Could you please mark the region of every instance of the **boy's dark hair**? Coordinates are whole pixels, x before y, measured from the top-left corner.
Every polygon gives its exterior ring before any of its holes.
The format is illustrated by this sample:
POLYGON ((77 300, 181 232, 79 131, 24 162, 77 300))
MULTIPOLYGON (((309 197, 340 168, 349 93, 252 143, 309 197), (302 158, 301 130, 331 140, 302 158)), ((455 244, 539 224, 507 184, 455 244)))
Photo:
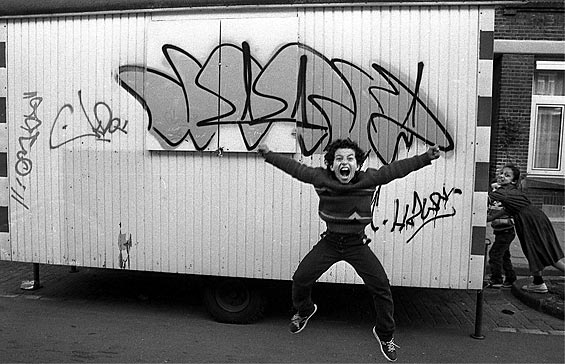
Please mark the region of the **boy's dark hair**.
POLYGON ((346 139, 338 139, 333 141, 328 145, 324 158, 325 163, 328 168, 333 164, 336 150, 345 148, 352 149, 355 153, 355 157, 358 165, 361 166, 368 155, 361 149, 357 143, 348 138, 346 139))
POLYGON ((517 183, 520 181, 520 171, 518 167, 511 163, 506 163, 502 168, 502 169, 507 168, 511 169, 513 173, 514 178, 513 181, 517 183))

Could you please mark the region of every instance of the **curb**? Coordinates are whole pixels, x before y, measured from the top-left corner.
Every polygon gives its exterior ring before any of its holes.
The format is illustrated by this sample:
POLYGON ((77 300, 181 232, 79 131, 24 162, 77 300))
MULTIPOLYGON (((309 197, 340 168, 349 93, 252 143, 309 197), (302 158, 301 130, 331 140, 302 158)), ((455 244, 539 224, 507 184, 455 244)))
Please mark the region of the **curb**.
MULTIPOLYGON (((546 283, 548 283, 549 292, 547 293, 532 293, 524 291, 521 287, 531 282, 531 278, 523 278, 515 281, 511 289, 512 294, 528 306, 538 311, 545 313, 562 320, 565 320, 564 309, 564 301, 563 296, 553 291, 551 286, 556 283, 550 282, 554 280, 546 278, 546 283)), ((556 279, 558 284, 563 284, 563 279, 556 279)))
MULTIPOLYGON (((531 273, 528 266, 523 264, 519 264, 513 263, 513 269, 518 277, 522 276, 526 277, 531 276, 531 273)), ((546 267, 543 271, 543 276, 548 277, 563 276, 563 273, 554 267, 550 266, 551 267, 546 267)), ((485 271, 485 278, 490 274, 490 267, 487 262, 487 265, 485 271)), ((487 257, 486 259, 488 259, 488 255, 487 257)))

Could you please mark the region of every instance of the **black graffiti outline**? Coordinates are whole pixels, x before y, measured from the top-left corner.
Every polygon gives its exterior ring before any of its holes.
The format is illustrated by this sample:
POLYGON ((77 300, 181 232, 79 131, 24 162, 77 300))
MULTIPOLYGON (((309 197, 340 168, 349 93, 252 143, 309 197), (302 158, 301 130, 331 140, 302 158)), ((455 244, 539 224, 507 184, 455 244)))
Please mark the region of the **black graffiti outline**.
MULTIPOLYGON (((95 122, 92 121, 84 105, 82 98, 82 90, 78 90, 77 92, 81 109, 83 114, 93 133, 87 133, 71 137, 58 144, 54 145, 53 140, 53 136, 60 117, 63 111, 69 110, 70 114, 74 114, 74 107, 68 103, 63 105, 59 110, 54 120, 51 128, 49 141, 51 149, 56 149, 75 140, 86 137, 94 137, 96 141, 109 142, 112 140, 105 138, 107 133, 112 134, 118 131, 120 131, 127 135, 127 130, 128 120, 123 120, 119 117, 114 117, 113 112, 109 105, 103 101, 99 101, 95 103, 92 110, 95 122), (100 119, 100 107, 108 113, 108 120, 104 121, 100 119), (122 127, 122 120, 124 124, 122 127)), ((66 129, 68 125, 64 125, 60 129, 66 129)))
MULTIPOLYGON (((408 150, 412 146, 414 137, 430 145, 434 145, 432 141, 423 137, 416 131, 406 126, 407 122, 411 115, 412 126, 415 125, 415 115, 414 111, 417 103, 430 115, 435 124, 447 139, 448 146, 439 146, 442 151, 446 152, 454 149, 454 143, 453 139, 437 117, 425 103, 418 97, 418 93, 422 79, 424 63, 419 61, 417 72, 416 83, 413 91, 397 77, 383 67, 373 62, 372 68, 380 74, 388 83, 392 90, 376 87, 377 88, 397 96, 401 93, 392 83, 389 79, 393 80, 412 96, 412 100, 409 108, 403 121, 399 122, 381 112, 382 113, 373 113, 370 120, 367 125, 368 131, 369 141, 372 147, 376 152, 381 162, 386 163, 384 159, 380 154, 371 136, 369 129, 372 125, 375 130, 376 128, 374 121, 375 117, 381 117, 407 131, 409 135, 402 132, 398 134, 393 153, 392 160, 396 160, 399 150, 399 143, 402 138, 408 150)), ((380 110, 384 112, 380 103, 371 91, 371 94, 378 103, 380 110)))

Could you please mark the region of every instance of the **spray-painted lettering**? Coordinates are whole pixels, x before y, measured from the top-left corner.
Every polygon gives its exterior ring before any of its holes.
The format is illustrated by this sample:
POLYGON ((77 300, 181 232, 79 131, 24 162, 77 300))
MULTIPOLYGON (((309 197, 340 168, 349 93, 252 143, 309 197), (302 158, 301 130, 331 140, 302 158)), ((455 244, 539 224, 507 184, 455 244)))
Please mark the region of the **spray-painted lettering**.
MULTIPOLYGON (((392 220, 391 232, 401 232, 404 230, 415 229, 405 243, 408 243, 428 224, 438 220, 452 217, 456 215, 456 209, 452 206, 448 204, 454 195, 461 195, 462 191, 457 188, 451 188, 448 192, 444 186, 441 192, 432 192, 429 196, 422 199, 417 191, 413 191, 413 198, 412 202, 401 205, 398 198, 394 200, 394 218, 384 219, 381 225, 386 225, 392 220)), ((374 195, 372 207, 374 217, 376 207, 378 206, 381 186, 379 186, 374 195)), ((370 226, 376 232, 379 228, 374 220, 370 226)))
POLYGON ((87 124, 87 132, 81 134, 66 136, 65 130, 69 129, 69 124, 65 123, 61 117, 63 112, 74 113, 74 107, 70 104, 66 104, 61 107, 58 112, 53 123, 50 136, 50 148, 55 149, 75 140, 86 137, 93 137, 97 141, 110 142, 107 136, 119 131, 127 135, 127 130, 128 120, 123 120, 118 117, 114 117, 112 110, 109 105, 101 101, 95 103, 92 110, 92 117, 87 111, 83 103, 81 89, 78 92, 79 103, 82 111, 82 115, 85 117, 87 124))
POLYGON ((19 127, 26 132, 26 135, 18 137, 18 141, 19 149, 16 153, 16 162, 14 168, 17 175, 16 180, 21 191, 16 190, 16 188, 11 187, 12 192, 11 197, 26 209, 30 208, 25 202, 23 192, 26 188, 26 186, 21 178, 29 175, 32 171, 33 167, 33 163, 29 156, 30 151, 40 135, 39 129, 42 124, 41 120, 38 116, 38 109, 43 100, 42 97, 37 96, 37 92, 25 92, 23 98, 30 101, 28 104, 31 110, 29 114, 24 114, 24 120, 23 125, 19 127))
POLYGON ((263 65, 251 55, 249 43, 243 42, 241 47, 231 44, 222 44, 213 49, 206 61, 202 63, 185 50, 170 44, 163 45, 162 52, 175 75, 149 67, 134 65, 120 66, 116 79, 123 88, 135 97, 146 110, 149 122, 148 130, 155 135, 164 147, 176 147, 189 138, 198 151, 207 148, 222 125, 237 125, 247 150, 254 150, 275 123, 292 123, 296 125, 298 141, 303 155, 307 156, 323 150, 333 139, 350 137, 358 142, 363 149, 374 151, 382 163, 386 164, 396 159, 401 142, 409 149, 416 138, 429 145, 436 144, 444 151, 454 150, 453 140, 445 127, 418 94, 425 64, 419 62, 414 87, 410 86, 380 64, 372 63, 370 71, 341 59, 329 59, 311 47, 298 43, 290 43, 283 46, 263 65))

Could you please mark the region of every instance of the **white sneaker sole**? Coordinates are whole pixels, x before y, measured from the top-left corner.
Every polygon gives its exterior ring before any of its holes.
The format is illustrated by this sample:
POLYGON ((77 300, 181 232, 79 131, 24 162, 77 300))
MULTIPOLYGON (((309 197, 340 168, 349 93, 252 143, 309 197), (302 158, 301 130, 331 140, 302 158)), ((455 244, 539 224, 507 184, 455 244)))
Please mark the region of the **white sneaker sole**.
POLYGON ((316 313, 317 309, 317 305, 315 304, 314 304, 314 310, 308 317, 305 321, 303 326, 298 331, 294 332, 291 331, 291 334, 297 334, 304 330, 307 325, 308 322, 311 317, 316 313))
POLYGON ((548 289, 528 289, 528 286, 523 286, 522 289, 523 290, 527 292, 534 293, 539 293, 543 294, 544 293, 548 293, 548 289))

